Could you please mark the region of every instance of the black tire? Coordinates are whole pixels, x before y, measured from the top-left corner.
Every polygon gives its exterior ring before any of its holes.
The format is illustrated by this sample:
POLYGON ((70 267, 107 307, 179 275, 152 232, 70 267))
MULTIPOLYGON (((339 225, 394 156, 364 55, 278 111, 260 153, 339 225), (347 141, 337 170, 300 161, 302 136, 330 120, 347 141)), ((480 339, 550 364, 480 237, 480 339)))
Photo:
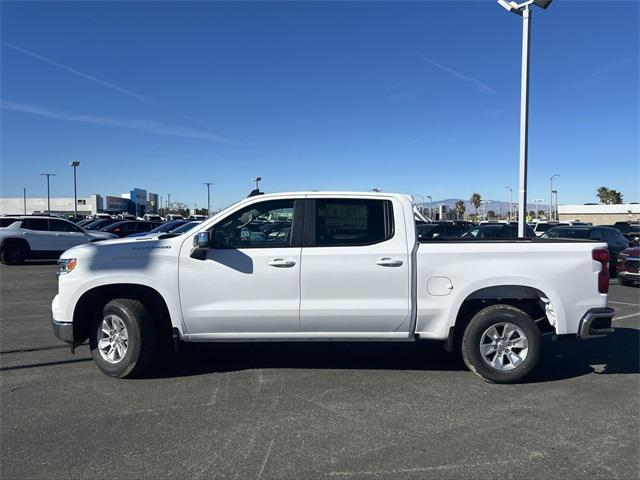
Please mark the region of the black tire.
POLYGON ((23 264, 26 259, 28 255, 28 248, 21 242, 11 242, 2 246, 0 253, 0 260, 3 264, 10 265, 16 265, 23 264))
POLYGON ((153 361, 156 348, 156 328, 154 320, 147 308, 140 301, 132 299, 115 299, 108 302, 93 322, 89 338, 90 347, 93 358, 99 369, 107 375, 118 378, 139 377, 146 371, 153 361), (124 324, 128 338, 126 352, 117 363, 112 363, 106 360, 98 347, 98 336, 102 330, 102 321, 108 317, 112 318, 115 316, 124 324))
MULTIPOLYGON (((510 305, 499 304, 487 307, 476 314, 469 323, 464 333, 462 344, 462 353, 464 361, 469 369, 484 380, 491 383, 511 383, 520 380, 532 370, 539 361, 540 353, 540 332, 534 321, 523 311, 510 305), (516 342, 506 342, 496 343, 495 351, 490 354, 495 359, 498 354, 498 349, 513 343, 513 347, 508 347, 510 351, 517 355, 516 360, 522 356, 526 357, 516 366, 509 359, 509 355, 505 353, 501 359, 508 370, 503 370, 498 367, 493 367, 488 359, 486 360, 481 351, 481 343, 485 334, 492 326, 496 326, 497 333, 503 333, 503 326, 506 322, 519 328, 526 338, 528 345, 526 352, 516 347, 516 342)), ((517 338, 520 336, 516 331, 513 338, 517 338)), ((487 348, 493 344, 486 344, 487 348)))

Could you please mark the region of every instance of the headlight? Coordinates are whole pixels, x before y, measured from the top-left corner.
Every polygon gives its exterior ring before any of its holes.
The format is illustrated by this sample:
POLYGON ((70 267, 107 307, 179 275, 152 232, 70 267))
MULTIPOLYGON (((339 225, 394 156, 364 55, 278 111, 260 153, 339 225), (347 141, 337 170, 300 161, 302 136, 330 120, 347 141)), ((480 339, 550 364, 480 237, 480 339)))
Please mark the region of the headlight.
POLYGON ((68 259, 58 259, 58 267, 57 274, 60 275, 69 273, 74 270, 77 264, 77 259, 73 258, 68 259))

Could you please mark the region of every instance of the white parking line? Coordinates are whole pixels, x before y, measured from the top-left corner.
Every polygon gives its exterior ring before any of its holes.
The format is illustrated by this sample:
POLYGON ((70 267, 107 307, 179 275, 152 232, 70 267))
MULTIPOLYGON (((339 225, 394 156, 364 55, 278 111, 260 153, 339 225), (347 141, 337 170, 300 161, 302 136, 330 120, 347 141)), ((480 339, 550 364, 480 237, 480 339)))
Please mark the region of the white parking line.
POLYGON ((637 316, 640 316, 640 312, 635 313, 631 314, 630 314, 618 317, 619 316, 615 316, 612 321, 616 321, 625 319, 637 316))
POLYGON ((640 307, 640 304, 631 303, 625 302, 609 301, 609 303, 614 304, 625 305, 632 306, 636 306, 640 307))

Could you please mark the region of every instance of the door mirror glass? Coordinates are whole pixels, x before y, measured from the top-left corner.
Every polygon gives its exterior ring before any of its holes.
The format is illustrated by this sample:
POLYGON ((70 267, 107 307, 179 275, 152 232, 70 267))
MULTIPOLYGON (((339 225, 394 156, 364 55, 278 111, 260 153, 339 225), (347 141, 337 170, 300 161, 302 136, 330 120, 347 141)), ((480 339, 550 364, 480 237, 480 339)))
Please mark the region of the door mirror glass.
POLYGON ((210 244, 210 237, 209 232, 199 232, 194 239, 194 246, 198 248, 205 249, 209 248, 210 244))

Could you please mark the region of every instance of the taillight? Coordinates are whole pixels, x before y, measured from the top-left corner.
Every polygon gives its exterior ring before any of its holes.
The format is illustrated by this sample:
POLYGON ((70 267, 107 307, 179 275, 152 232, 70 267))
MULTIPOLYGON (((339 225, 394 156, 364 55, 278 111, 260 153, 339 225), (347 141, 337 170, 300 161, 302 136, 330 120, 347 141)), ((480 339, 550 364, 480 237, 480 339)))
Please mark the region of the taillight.
POLYGON ((608 266, 609 258, 609 253, 607 249, 594 249, 592 252, 592 258, 597 261, 601 263, 601 269, 598 275, 598 289, 600 293, 608 293, 609 287, 609 270, 608 266))

